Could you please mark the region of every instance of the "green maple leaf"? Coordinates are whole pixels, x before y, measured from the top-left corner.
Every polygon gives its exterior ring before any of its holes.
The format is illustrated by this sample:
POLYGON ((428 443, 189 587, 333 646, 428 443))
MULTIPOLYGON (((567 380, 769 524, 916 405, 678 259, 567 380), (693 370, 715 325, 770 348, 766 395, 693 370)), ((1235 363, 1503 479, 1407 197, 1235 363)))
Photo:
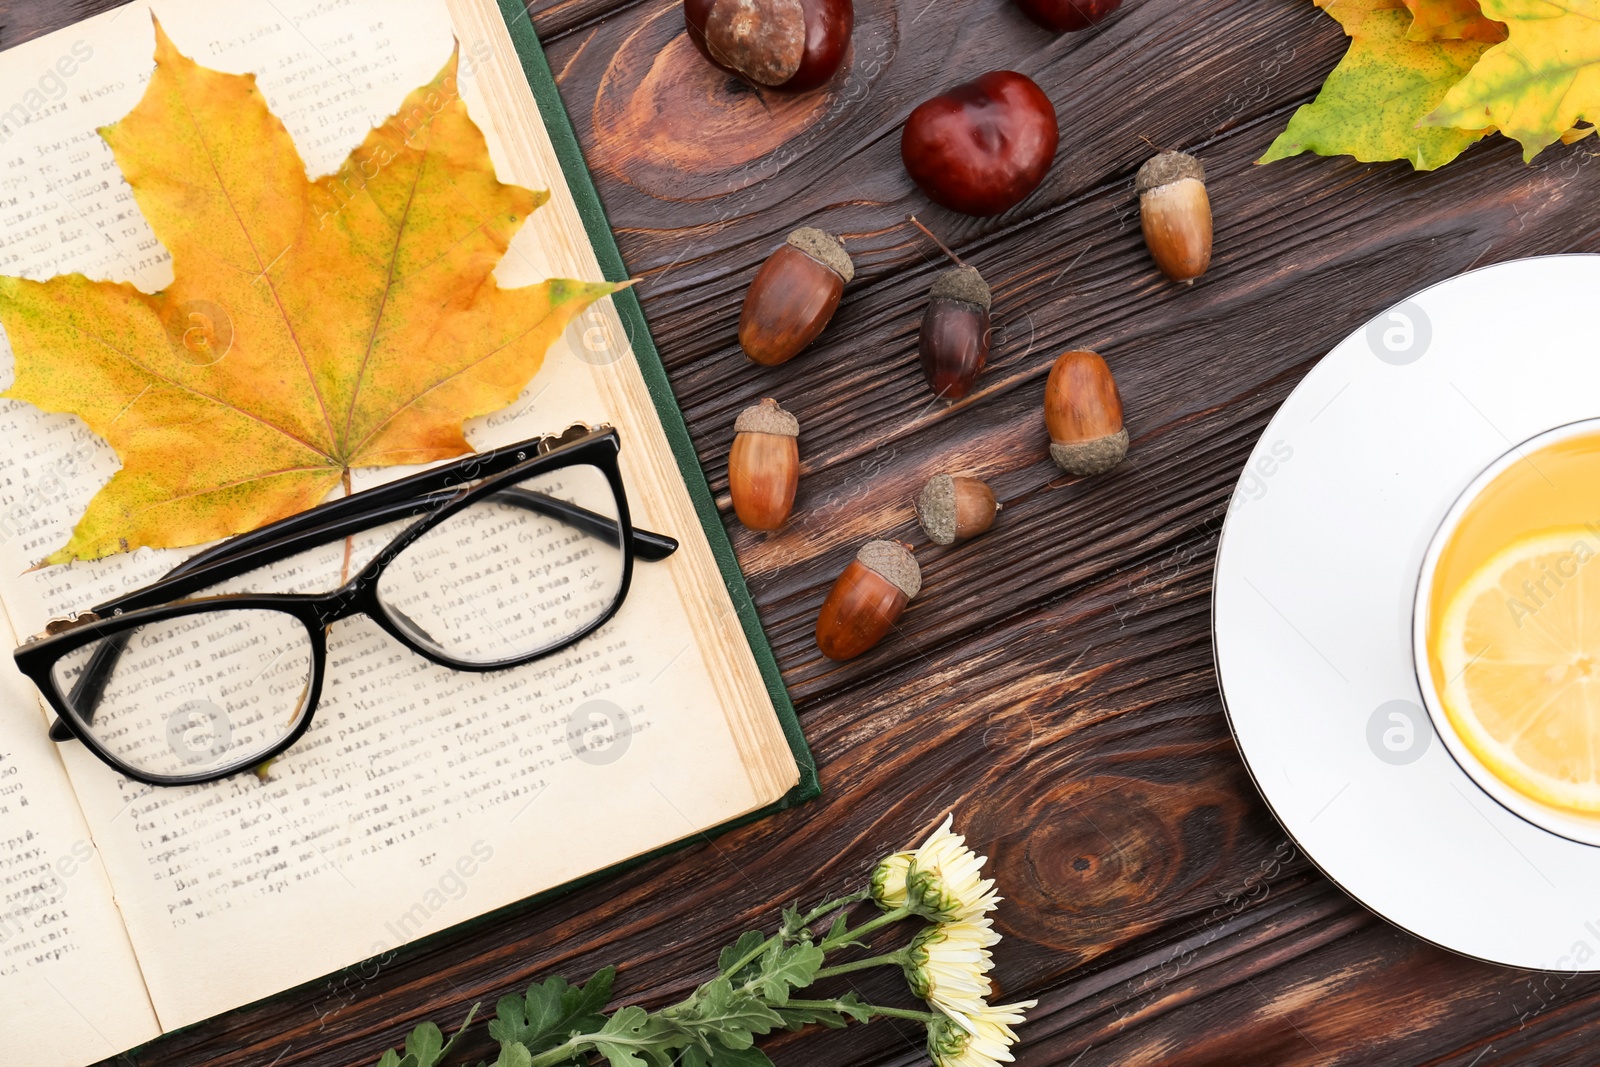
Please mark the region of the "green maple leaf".
POLYGON ((1348 52, 1328 78, 1315 101, 1300 108, 1259 162, 1266 163, 1309 151, 1322 155, 1349 155, 1365 162, 1406 158, 1417 170, 1430 170, 1450 162, 1487 133, 1493 123, 1485 121, 1476 128, 1418 127, 1418 122, 1444 100, 1450 89, 1471 71, 1489 46, 1477 41, 1451 40, 1413 41, 1408 36, 1414 17, 1400 0, 1329 0, 1318 4, 1339 21, 1352 40, 1348 52))

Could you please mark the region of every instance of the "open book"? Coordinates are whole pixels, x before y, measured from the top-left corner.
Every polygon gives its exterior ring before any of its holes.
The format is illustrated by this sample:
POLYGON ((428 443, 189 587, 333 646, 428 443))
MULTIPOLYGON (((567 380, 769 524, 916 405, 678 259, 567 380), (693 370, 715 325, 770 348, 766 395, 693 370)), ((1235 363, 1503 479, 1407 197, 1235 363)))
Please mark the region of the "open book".
MULTIPOLYGON (((395 950, 398 946, 748 815, 816 794, 815 774, 631 292, 592 307, 564 334, 518 403, 467 428, 480 449, 558 431, 576 420, 619 428, 623 477, 636 526, 675 535, 683 545, 669 560, 640 566, 618 616, 572 650, 511 671, 472 675, 430 666, 362 619, 336 625, 329 637, 329 672, 312 730, 272 765, 264 781, 249 773, 200 787, 154 788, 124 779, 75 742, 51 743, 43 703, 6 654, 0 660, 0 1009, 15 1063, 70 1067, 117 1053, 173 1029, 395 950)), ((415 87, 431 79, 460 41, 462 97, 487 138, 499 178, 553 194, 518 235, 496 275, 508 287, 556 276, 599 280, 622 270, 530 25, 513 0, 338 0, 142 0, 0 54, 0 272, 41 279, 72 270, 157 291, 170 281, 170 261, 142 219, 97 128, 120 119, 138 100, 153 68, 152 6, 177 46, 211 68, 253 73, 315 174, 328 172, 415 87)), ((194 551, 141 551, 87 564, 29 570, 64 540, 89 499, 117 468, 113 452, 74 418, 0 400, 0 638, 15 643, 50 620, 152 581, 194 551)), ((319 566, 336 583, 341 546, 294 563, 295 592, 319 566)), ((290 591, 283 569, 260 576, 259 592, 290 591)), ((410 472, 357 471, 357 490, 410 472)), ((0 345, 0 385, 12 378, 11 351, 0 345)))

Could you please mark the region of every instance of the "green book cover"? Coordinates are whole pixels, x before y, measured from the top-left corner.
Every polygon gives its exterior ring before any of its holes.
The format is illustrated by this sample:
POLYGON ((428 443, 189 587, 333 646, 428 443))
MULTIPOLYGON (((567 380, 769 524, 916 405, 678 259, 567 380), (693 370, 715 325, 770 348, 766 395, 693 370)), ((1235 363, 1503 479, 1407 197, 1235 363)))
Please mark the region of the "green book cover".
MULTIPOLYGON (((781 801, 721 828, 731 828, 820 795, 820 784, 813 759, 715 503, 634 289, 627 289, 613 298, 670 444, 750 646, 757 661, 800 772, 799 781, 781 801)), ((524 5, 520 0, 498 0, 499 6, 589 238, 607 280, 620 281, 629 277, 551 70, 524 5)))

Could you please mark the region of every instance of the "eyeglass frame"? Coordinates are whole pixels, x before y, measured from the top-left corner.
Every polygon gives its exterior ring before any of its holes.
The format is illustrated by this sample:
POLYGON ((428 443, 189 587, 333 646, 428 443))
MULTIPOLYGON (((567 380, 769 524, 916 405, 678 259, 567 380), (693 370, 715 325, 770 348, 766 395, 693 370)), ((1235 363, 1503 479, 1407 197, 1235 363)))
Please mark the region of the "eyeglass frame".
POLYGON ((629 592, 635 558, 650 562, 666 559, 679 547, 676 538, 633 527, 618 461, 622 440, 614 427, 575 425, 562 433, 481 452, 319 506, 234 537, 183 561, 154 583, 51 623, 13 652, 14 661, 57 713, 48 735, 56 743, 79 739, 101 761, 129 779, 153 786, 195 785, 220 780, 260 765, 286 752, 306 733, 315 717, 327 668, 327 629, 335 622, 363 614, 401 644, 439 666, 471 673, 488 673, 523 666, 572 647, 612 619, 629 592), (606 476, 618 509, 615 520, 554 498, 543 498, 572 523, 615 526, 623 555, 621 583, 609 608, 556 645, 489 663, 460 660, 417 642, 384 608, 377 586, 384 571, 405 549, 448 518, 483 499, 536 475, 579 465, 593 466, 606 476), (92 718, 86 722, 57 684, 52 671, 64 656, 109 637, 173 618, 226 610, 267 610, 289 615, 304 625, 311 648, 310 676, 298 724, 268 749, 220 768, 187 775, 162 775, 145 772, 119 759, 93 737, 92 718), (408 518, 417 518, 354 575, 336 589, 320 593, 243 593, 191 598, 193 593, 348 536, 408 518))

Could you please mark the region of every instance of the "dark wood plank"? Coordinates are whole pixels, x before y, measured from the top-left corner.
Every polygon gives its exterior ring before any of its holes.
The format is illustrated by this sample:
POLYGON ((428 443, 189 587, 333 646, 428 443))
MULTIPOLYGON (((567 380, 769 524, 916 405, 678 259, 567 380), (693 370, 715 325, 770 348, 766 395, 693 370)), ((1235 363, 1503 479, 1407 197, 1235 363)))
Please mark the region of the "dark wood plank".
MULTIPOLYGON (((707 68, 684 39, 677 0, 536 0, 531 7, 685 411, 824 773, 824 799, 528 911, 524 909, 175 1034, 123 1060, 132 1064, 365 1065, 421 1018, 447 1023, 536 977, 621 962, 620 995, 658 1005, 702 981, 718 947, 786 902, 851 886, 872 861, 954 807, 1006 892, 997 980, 1006 996, 1040 998, 1017 1058, 1020 1064, 1505 1064, 1593 1062, 1586 1033, 1600 1009, 1600 979, 1529 974, 1462 959, 1398 931, 1342 895, 1288 840, 1257 797, 1230 738, 1215 689, 1208 625, 1212 558, 1233 481, 1274 410, 1318 357, 1376 310, 1471 266, 1555 251, 1600 251, 1600 173, 1587 146, 1554 149, 1528 168, 1506 142, 1487 142, 1438 174, 1320 159, 1251 164, 1342 53, 1340 30, 1303 0, 1134 0, 1100 30, 1054 40, 1001 0, 860 0, 851 70, 832 89, 797 99, 754 93, 707 68), (897 163, 899 124, 916 102, 951 83, 999 66, 1035 75, 1061 111, 1064 148, 1043 190, 999 220, 969 220, 927 205, 897 163), (770 371, 746 362, 733 339, 739 301, 757 265, 791 227, 807 223, 843 232, 861 270, 833 329, 795 363, 770 371), (931 402, 914 361, 917 318, 941 257, 903 221, 914 211, 987 275, 996 292, 1000 339, 980 391, 953 407, 931 402), (822 661, 811 642, 813 616, 828 585, 861 540, 885 534, 917 540, 927 584, 893 640, 848 666, 822 661), (1113 363, 1126 401, 1134 451, 1124 468, 1096 482, 1064 478, 1048 461, 1040 411, 1042 381, 1055 354, 1068 346, 1095 346, 1113 363), (1213 271, 1190 289, 1161 282, 1141 248, 1131 176, 1152 143, 1193 148, 1206 160, 1219 228, 1213 271), (763 395, 776 395, 802 419, 805 475, 797 520, 777 536, 743 532, 727 508, 725 467, 733 414, 763 395), (970 545, 935 551, 916 535, 910 498, 927 475, 946 468, 985 474, 1006 506, 997 529, 970 545)), ((916 1029, 882 1022, 840 1033, 784 1035, 767 1046, 780 1066, 922 1063, 916 1029)), ((0 44, 11 44, 107 5, 0 2, 0 44)), ((862 992, 900 998, 891 976, 867 975, 862 992)))

